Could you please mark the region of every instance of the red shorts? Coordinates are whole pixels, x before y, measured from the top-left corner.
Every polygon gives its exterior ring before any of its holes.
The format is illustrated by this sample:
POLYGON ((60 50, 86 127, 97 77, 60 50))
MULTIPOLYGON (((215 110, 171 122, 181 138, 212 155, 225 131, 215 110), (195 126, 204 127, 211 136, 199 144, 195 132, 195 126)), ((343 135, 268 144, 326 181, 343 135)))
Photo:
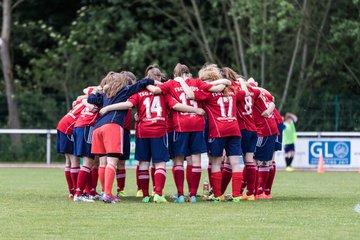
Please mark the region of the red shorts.
POLYGON ((94 154, 103 154, 116 153, 123 154, 123 128, 118 124, 113 123, 109 123, 102 126, 96 129, 93 133, 91 153, 94 154))

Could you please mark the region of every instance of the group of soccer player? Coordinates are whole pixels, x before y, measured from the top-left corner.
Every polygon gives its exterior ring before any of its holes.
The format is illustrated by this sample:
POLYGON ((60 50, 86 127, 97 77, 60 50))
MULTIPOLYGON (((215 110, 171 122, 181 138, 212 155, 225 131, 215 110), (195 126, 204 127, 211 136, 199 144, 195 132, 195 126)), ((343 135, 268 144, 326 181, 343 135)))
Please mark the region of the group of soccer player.
POLYGON ((137 190, 143 197, 142 202, 167 203, 163 190, 166 180, 166 161, 173 160, 172 172, 177 190, 175 202, 180 203, 187 202, 196 203, 199 184, 201 177, 201 153, 207 153, 209 160, 208 170, 211 194, 206 200, 213 201, 225 201, 224 194, 228 185, 232 181, 232 193, 228 199, 236 203, 242 200, 271 199, 271 190, 276 170, 274 152, 282 149, 281 138, 283 119, 276 109, 273 96, 266 90, 260 87, 254 79, 247 79, 228 67, 220 68, 214 64, 204 66, 198 73, 198 78, 193 78, 187 65, 177 64, 173 72, 173 78, 164 82, 164 76, 159 67, 153 64, 146 68, 144 80, 137 80, 135 75, 128 71, 108 73, 98 86, 84 88, 84 95, 79 96, 73 104, 73 108, 61 119, 57 127, 57 151, 66 155, 65 173, 70 197, 77 201, 90 202, 101 198, 105 203, 117 203, 121 197, 126 195, 124 191, 126 173, 125 164, 130 154, 130 133, 132 117, 135 119, 135 133, 136 137, 135 160, 139 161, 136 171, 137 190), (99 178, 103 194, 95 192, 99 178), (117 195, 112 194, 113 184, 117 178, 117 195), (185 177, 187 182, 189 193, 185 195, 184 186, 185 177), (153 183, 153 195, 149 190, 150 176, 153 183), (84 160, 80 169, 79 161, 80 156, 84 160), (132 108, 136 108, 136 115, 132 115, 132 108), (187 162, 185 170, 183 161, 187 162))

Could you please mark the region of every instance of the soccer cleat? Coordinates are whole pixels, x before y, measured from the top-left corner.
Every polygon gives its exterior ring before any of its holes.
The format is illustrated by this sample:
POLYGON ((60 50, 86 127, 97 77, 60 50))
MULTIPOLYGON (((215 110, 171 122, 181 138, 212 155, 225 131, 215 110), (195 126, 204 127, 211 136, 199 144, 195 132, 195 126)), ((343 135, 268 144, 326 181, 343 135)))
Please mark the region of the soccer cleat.
POLYGON ((153 201, 156 203, 166 203, 167 201, 165 197, 163 196, 161 196, 157 194, 155 194, 153 198, 153 201))
POLYGON ((220 196, 218 197, 214 197, 213 195, 206 199, 207 201, 216 202, 221 202, 222 200, 220 196))
POLYGON ((150 203, 151 199, 150 196, 145 196, 142 200, 143 203, 150 203))
POLYGON ((237 197, 232 197, 232 202, 240 202, 241 201, 241 197, 239 196, 237 197))
POLYGON ((256 195, 255 199, 258 199, 256 200, 261 199, 268 199, 265 193, 260 193, 262 194, 256 195))
POLYGON ((73 194, 69 194, 68 198, 71 199, 75 198, 74 197, 74 195, 73 194))
POLYGON ((139 189, 136 194, 136 197, 143 197, 143 191, 140 189, 139 189))
POLYGON ((196 203, 197 201, 197 197, 195 196, 193 196, 189 198, 188 201, 190 203, 196 203))
POLYGON ((240 197, 240 200, 244 200, 253 201, 255 200, 255 195, 253 194, 248 196, 246 195, 244 195, 240 197))
POLYGON ((117 196, 118 198, 121 197, 126 197, 127 195, 127 194, 124 190, 120 190, 122 191, 117 192, 117 196))
POLYGON ((75 195, 73 199, 74 202, 93 202, 95 201, 89 198, 84 195, 75 195))
POLYGON ((119 199, 116 198, 112 196, 108 196, 105 194, 103 194, 102 199, 104 203, 114 203, 119 202, 119 199))
POLYGON ((266 196, 266 199, 272 199, 272 195, 270 194, 264 196, 266 196))
POLYGON ((177 199, 176 197, 175 203, 184 203, 185 201, 185 199, 183 195, 179 196, 177 199))
POLYGON ((228 194, 224 196, 225 198, 225 200, 230 201, 232 201, 233 198, 231 194, 228 194))
POLYGON ((286 172, 293 172, 296 170, 294 168, 290 167, 286 167, 286 172))
POLYGON ((224 195, 222 195, 218 197, 222 200, 220 201, 225 201, 226 200, 224 195))

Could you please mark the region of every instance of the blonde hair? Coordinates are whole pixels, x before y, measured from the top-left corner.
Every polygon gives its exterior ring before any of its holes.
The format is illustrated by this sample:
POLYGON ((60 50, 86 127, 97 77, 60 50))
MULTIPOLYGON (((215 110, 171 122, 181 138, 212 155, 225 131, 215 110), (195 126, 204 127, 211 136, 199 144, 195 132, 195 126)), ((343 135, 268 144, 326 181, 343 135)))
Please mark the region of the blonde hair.
POLYGON ((117 73, 115 72, 111 72, 104 78, 109 80, 108 86, 104 91, 108 96, 110 98, 114 97, 118 92, 119 91, 126 86, 131 82, 131 78, 126 75, 126 72, 117 73))
POLYGON ((200 70, 198 74, 199 74, 199 78, 204 81, 210 80, 208 81, 214 81, 222 78, 222 76, 219 69, 216 64, 209 64, 211 65, 206 65, 201 69, 200 70))

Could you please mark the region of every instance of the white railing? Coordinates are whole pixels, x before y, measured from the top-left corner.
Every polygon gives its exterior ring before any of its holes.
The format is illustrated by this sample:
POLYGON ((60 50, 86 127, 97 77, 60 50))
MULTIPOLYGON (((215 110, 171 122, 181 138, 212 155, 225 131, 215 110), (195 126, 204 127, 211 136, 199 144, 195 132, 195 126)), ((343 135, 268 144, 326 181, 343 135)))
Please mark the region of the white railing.
MULTIPOLYGON (((55 135, 57 133, 56 129, 0 129, 0 134, 45 134, 47 135, 46 142, 46 164, 49 165, 51 164, 51 134, 55 135)), ((322 138, 327 137, 325 138, 334 137, 343 137, 356 138, 360 138, 360 132, 297 132, 297 136, 301 138, 302 137, 315 137, 322 138)), ((131 129, 131 134, 134 135, 136 131, 132 130, 131 129)))

